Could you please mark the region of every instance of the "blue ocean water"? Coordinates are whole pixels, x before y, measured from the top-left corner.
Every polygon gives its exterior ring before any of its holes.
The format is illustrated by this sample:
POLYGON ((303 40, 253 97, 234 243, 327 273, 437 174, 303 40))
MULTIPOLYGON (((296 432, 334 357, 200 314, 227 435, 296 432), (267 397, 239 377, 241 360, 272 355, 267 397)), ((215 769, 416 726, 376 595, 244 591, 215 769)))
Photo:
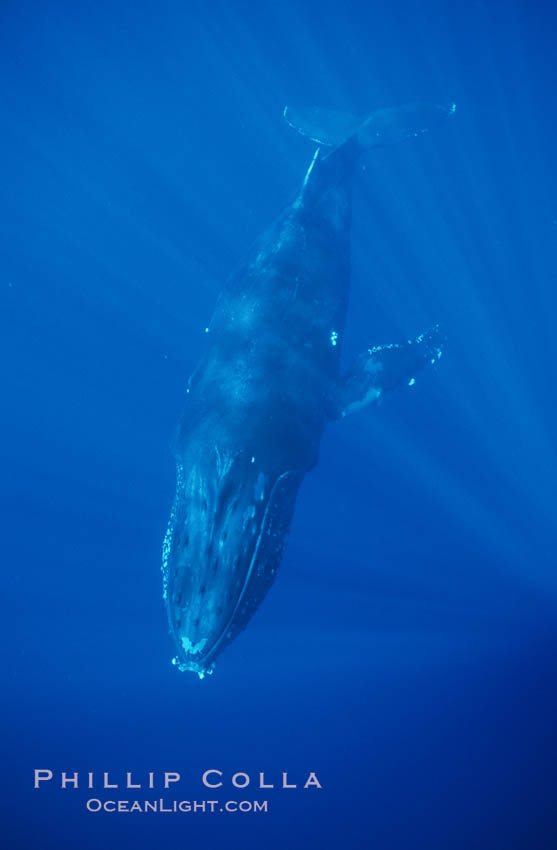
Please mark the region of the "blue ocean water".
POLYGON ((555 745, 556 557, 555 249, 557 230, 554 94, 554 13, 525 3, 357 2, 176 2, 12 4, 2 11, 0 133, 3 193, 0 278, 3 409, 1 429, 5 654, 4 846, 11 848, 150 848, 165 843, 182 848, 365 848, 381 850, 550 848, 557 845, 555 745), (450 341, 439 365, 380 405, 328 428, 319 464, 304 481, 280 575, 258 614, 205 680, 175 671, 161 594, 161 546, 175 487, 170 443, 183 406, 186 381, 205 344, 204 331, 222 285, 258 235, 294 196, 313 153, 311 144, 284 126, 281 109, 290 102, 362 111, 422 99, 458 105, 447 127, 402 146, 369 153, 361 162, 355 186, 351 304, 344 352, 347 359, 370 345, 402 340, 442 320, 450 341), (91 791, 60 789, 60 771, 146 777, 148 772, 180 771, 180 791, 117 792, 117 798, 213 799, 199 779, 208 767, 224 771, 222 799, 269 800, 268 813, 92 814, 84 808, 91 791), (315 770, 323 789, 259 791, 253 784, 261 771, 278 785, 283 771, 299 785, 315 770), (53 781, 34 791, 33 769, 52 769, 53 781), (254 777, 241 793, 228 780, 238 770, 254 777))

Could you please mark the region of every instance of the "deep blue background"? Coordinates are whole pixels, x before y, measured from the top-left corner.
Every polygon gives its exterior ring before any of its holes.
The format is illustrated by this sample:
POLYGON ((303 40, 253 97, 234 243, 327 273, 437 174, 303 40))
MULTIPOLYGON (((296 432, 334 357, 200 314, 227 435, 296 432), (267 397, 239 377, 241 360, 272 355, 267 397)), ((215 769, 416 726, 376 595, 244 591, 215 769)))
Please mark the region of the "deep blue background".
MULTIPOLYGON (((6 740, 3 836, 8 848, 149 848, 171 842, 175 848, 311 848, 548 850, 557 845, 556 651, 557 647, 555 246, 557 237, 554 16, 537 3, 359 2, 161 2, 12 4, 3 6, 0 34, 2 198, 0 246, 3 515, 4 519, 6 740), (376 409, 329 428, 319 464, 303 485, 281 575, 255 619, 203 683, 170 667, 172 652, 161 598, 160 549, 175 485, 170 441, 217 293, 253 240, 295 193, 313 150, 281 122, 284 103, 314 104, 357 111, 424 98, 457 103, 457 115, 443 131, 363 159, 355 197, 351 308, 345 351, 347 358, 369 345, 403 339, 442 319, 451 341, 438 367, 376 409), (204 799, 199 775, 207 767, 303 777, 316 769, 325 790, 274 792, 268 815, 94 815, 84 812, 85 791, 31 790, 33 767, 72 771, 179 770, 185 779, 178 798, 204 799)), ((264 792, 227 793, 222 798, 259 799, 264 792)))

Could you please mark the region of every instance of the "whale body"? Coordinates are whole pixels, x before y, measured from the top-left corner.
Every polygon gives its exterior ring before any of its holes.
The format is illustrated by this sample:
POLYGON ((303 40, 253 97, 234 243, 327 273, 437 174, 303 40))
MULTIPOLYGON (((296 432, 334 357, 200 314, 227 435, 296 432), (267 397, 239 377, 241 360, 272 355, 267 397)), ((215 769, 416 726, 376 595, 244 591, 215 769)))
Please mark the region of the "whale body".
POLYGON ((178 669, 195 671, 202 677, 213 670, 215 659, 248 623, 275 579, 291 521, 298 489, 306 473, 317 463, 321 437, 328 422, 373 403, 392 387, 412 382, 417 369, 440 358, 443 338, 439 327, 404 343, 367 348, 342 375, 340 359, 350 284, 350 242, 352 182, 356 164, 362 151, 417 135, 452 113, 455 109, 420 104, 376 111, 363 119, 323 110, 285 110, 286 121, 319 144, 298 195, 254 246, 244 266, 230 278, 218 300, 209 328, 205 353, 189 380, 185 409, 174 444, 177 469, 176 493, 163 549, 163 590, 178 669))

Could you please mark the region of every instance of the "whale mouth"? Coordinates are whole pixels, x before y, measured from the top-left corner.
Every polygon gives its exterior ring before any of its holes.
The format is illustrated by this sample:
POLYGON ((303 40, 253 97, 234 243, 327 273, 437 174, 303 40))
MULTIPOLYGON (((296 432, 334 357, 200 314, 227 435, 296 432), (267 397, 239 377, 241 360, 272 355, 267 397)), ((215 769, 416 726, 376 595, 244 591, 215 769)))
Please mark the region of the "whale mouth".
POLYGON ((183 463, 178 464, 177 493, 165 542, 163 563, 164 589, 170 628, 177 650, 173 663, 179 670, 195 672, 202 678, 213 671, 215 658, 246 625, 273 581, 280 562, 285 535, 292 514, 297 486, 301 477, 290 472, 272 475, 258 468, 257 461, 238 456, 225 459, 216 451, 218 463, 190 465, 186 473, 183 463))

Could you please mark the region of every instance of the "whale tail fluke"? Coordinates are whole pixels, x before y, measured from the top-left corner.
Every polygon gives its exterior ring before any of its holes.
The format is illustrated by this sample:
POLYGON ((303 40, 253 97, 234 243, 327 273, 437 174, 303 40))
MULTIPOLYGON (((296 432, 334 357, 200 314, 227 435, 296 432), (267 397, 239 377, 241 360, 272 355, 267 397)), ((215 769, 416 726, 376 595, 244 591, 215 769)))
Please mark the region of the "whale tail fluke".
POLYGON ((377 110, 366 116, 359 116, 348 113, 314 107, 308 108, 287 106, 283 111, 286 122, 297 131, 322 146, 337 147, 352 137, 356 138, 361 151, 395 143, 424 133, 454 113, 456 108, 454 103, 448 107, 422 103, 417 103, 377 110))
POLYGON ((358 116, 345 112, 314 107, 296 107, 286 106, 283 113, 286 123, 302 135, 307 137, 318 144, 324 146, 336 147, 355 134, 364 120, 364 116, 358 116))

